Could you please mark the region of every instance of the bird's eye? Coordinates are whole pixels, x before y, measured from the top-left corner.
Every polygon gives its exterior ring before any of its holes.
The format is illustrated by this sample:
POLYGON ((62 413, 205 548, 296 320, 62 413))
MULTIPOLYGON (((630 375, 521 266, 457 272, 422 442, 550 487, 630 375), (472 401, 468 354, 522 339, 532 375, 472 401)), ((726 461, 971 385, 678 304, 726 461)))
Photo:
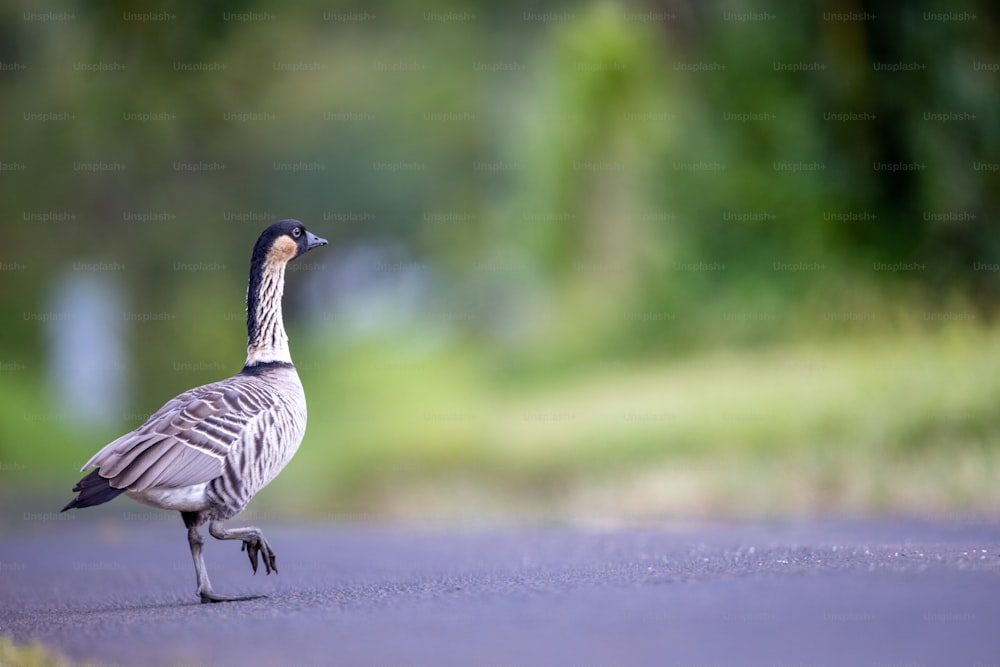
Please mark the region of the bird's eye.
POLYGON ((299 238, 301 236, 302 230, 300 227, 294 227, 292 233, 295 238, 299 238))

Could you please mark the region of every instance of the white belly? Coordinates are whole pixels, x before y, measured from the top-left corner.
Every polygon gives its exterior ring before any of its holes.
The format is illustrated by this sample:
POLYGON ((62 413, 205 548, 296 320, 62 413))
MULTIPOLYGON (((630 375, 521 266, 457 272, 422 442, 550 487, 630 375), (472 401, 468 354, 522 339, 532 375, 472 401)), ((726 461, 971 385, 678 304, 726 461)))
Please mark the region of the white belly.
POLYGON ((139 492, 127 491, 126 495, 137 501, 157 508, 181 511, 201 511, 207 509, 210 504, 206 495, 207 482, 196 485, 178 488, 149 488, 139 492))

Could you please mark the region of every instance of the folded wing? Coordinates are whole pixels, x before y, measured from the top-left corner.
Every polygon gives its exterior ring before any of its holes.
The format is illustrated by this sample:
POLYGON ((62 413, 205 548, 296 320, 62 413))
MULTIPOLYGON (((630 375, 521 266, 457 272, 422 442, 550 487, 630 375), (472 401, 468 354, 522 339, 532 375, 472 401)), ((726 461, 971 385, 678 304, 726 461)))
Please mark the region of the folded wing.
POLYGON ((245 392, 243 385, 253 381, 238 375, 223 381, 195 388, 177 396, 157 411, 140 427, 108 444, 92 457, 83 468, 97 467, 99 476, 108 480, 110 487, 132 491, 142 491, 149 488, 180 488, 208 482, 222 474, 226 456, 249 422, 266 408, 255 401, 248 400, 255 392, 245 392))

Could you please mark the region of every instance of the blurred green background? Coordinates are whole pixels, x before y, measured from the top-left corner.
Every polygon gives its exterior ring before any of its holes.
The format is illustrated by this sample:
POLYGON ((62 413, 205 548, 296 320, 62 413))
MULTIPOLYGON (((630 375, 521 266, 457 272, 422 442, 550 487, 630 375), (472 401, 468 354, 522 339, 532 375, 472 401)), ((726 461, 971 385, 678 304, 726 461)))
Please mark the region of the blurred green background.
MULTIPOLYGON (((243 303, 249 253, 256 236, 270 221, 294 216, 332 243, 291 266, 285 300, 287 327, 310 407, 309 431, 295 461, 250 505, 249 514, 317 519, 618 521, 675 518, 836 514, 998 515, 1000 511, 1000 341, 992 330, 1000 288, 1000 123, 1000 16, 992 2, 826 2, 587 2, 444 3, 222 2, 152 10, 134 2, 5 5, 0 11, 0 195, 4 222, 0 256, 0 498, 9 524, 61 508, 89 455, 181 391, 238 372, 246 353, 243 303)), ((112 514, 143 510, 124 499, 98 510, 112 514)))

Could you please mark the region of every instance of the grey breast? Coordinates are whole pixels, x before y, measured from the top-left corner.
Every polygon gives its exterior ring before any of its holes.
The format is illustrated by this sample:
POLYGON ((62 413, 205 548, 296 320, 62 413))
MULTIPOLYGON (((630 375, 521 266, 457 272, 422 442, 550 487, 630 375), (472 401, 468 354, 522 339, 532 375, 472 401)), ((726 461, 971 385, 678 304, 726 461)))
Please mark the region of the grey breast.
POLYGON ((226 518, 242 510, 252 497, 281 471, 297 451, 305 431, 307 414, 303 389, 295 369, 289 366, 276 368, 256 376, 245 377, 238 399, 255 415, 246 422, 239 436, 228 449, 221 474, 210 481, 207 493, 220 518, 226 518))

